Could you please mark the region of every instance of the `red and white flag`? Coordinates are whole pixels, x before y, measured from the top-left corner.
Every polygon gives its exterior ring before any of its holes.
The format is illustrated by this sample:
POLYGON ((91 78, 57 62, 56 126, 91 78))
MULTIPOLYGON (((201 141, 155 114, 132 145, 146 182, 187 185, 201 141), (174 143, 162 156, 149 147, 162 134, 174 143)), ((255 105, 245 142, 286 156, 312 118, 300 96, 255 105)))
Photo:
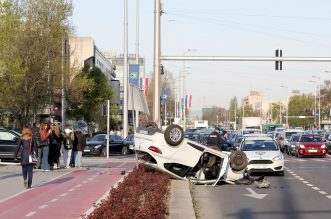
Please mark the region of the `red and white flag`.
POLYGON ((140 78, 140 86, 142 90, 144 90, 145 97, 146 96, 148 96, 149 80, 149 78, 140 78))

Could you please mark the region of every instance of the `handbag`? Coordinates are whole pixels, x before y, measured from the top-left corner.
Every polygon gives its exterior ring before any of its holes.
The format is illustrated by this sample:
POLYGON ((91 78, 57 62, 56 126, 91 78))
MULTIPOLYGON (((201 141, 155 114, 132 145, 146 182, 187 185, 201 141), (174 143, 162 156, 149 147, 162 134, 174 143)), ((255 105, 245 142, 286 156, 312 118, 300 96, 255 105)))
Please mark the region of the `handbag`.
POLYGON ((37 156, 36 155, 35 151, 32 151, 32 143, 33 139, 31 135, 31 137, 29 149, 29 153, 30 151, 29 156, 29 163, 32 164, 36 164, 38 160, 37 156))

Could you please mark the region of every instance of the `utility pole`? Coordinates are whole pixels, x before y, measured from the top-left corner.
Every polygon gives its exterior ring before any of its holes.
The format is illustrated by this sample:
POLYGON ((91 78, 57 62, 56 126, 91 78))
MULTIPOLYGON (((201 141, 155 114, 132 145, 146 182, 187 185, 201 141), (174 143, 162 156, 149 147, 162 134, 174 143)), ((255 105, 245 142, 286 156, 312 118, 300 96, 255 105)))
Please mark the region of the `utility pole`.
POLYGON ((160 81, 161 83, 160 76, 160 18, 162 11, 161 7, 160 0, 155 0, 154 15, 154 67, 154 80, 155 78, 154 87, 154 118, 153 116, 154 121, 158 126, 159 127, 161 126, 160 115, 160 81))
MULTIPOLYGON (((140 71, 139 59, 140 56, 139 51, 139 0, 136 0, 136 64, 138 64, 139 65, 139 69, 140 71)), ((134 131, 139 125, 139 110, 135 110, 135 124, 134 131)), ((134 109, 132 109, 132 115, 134 115, 134 109)))
POLYGON ((128 134, 128 17, 127 13, 128 7, 128 0, 124 0, 124 64, 123 68, 124 80, 124 92, 123 115, 123 137, 126 137, 128 134))

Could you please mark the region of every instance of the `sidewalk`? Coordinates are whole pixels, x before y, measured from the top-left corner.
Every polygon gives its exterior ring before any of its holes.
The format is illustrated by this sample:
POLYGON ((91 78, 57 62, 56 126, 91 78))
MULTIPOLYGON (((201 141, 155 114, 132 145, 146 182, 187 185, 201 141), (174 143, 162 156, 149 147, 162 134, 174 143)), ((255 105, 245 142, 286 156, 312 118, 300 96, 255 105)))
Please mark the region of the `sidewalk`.
POLYGON ((170 198, 169 205, 169 219, 185 218, 186 219, 196 219, 191 195, 189 185, 190 182, 185 180, 176 180, 172 179, 171 182, 170 198))

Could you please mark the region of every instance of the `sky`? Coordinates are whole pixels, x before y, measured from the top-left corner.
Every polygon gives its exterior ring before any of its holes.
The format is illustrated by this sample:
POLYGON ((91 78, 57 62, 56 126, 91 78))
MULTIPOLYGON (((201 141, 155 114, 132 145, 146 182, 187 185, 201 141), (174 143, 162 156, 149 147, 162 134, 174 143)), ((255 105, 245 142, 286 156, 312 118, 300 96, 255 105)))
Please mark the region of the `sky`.
MULTIPOLYGON (((161 56, 180 56, 184 54, 194 56, 256 56, 273 57, 276 49, 282 49, 283 57, 331 57, 331 1, 327 0, 204 0, 162 0, 164 14, 161 17, 161 56)), ((197 110, 207 106, 218 106, 228 108, 230 99, 235 96, 240 100, 244 97, 249 95, 250 90, 258 91, 269 100, 284 101, 294 90, 298 90, 302 93, 312 93, 316 91, 317 83, 321 83, 325 80, 331 79, 331 74, 324 71, 331 71, 331 62, 283 62, 283 71, 275 71, 275 62, 201 62, 185 61, 186 69, 185 86, 186 94, 192 94, 192 109, 197 110)), ((124 43, 124 0, 73 0, 74 8, 72 20, 77 36, 90 36, 94 38, 97 47, 103 51, 114 50, 117 54, 123 53, 124 43)), ((146 59, 146 74, 152 73, 153 68, 154 12, 154 0, 140 0, 140 37, 140 55, 146 59)), ((128 0, 128 53, 135 53, 136 45, 136 0, 128 0)), ((171 72, 175 78, 179 76, 183 66, 183 61, 168 61, 162 63, 165 69, 171 72)))

